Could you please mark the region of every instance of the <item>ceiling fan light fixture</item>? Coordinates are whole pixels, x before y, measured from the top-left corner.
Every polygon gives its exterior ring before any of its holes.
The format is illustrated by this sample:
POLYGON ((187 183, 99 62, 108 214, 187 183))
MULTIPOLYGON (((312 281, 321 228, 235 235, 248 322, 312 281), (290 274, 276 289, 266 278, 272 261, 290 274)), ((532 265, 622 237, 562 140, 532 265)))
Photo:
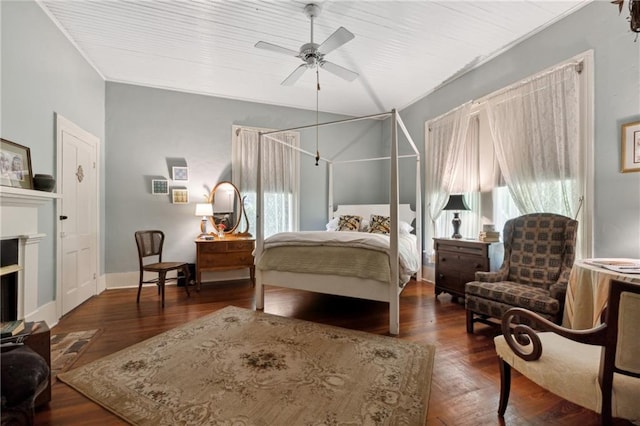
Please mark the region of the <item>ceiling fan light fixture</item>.
POLYGON ((293 50, 262 41, 256 42, 255 47, 299 58, 305 63, 294 70, 281 84, 289 86, 295 84, 305 70, 311 68, 322 67, 333 74, 348 81, 353 81, 358 77, 358 73, 324 60, 325 55, 343 45, 351 40, 355 37, 352 33, 343 27, 340 27, 335 31, 321 44, 314 43, 314 19, 321 13, 321 7, 313 2, 304 6, 304 12, 311 22, 311 31, 310 42, 303 44, 297 53, 293 50))

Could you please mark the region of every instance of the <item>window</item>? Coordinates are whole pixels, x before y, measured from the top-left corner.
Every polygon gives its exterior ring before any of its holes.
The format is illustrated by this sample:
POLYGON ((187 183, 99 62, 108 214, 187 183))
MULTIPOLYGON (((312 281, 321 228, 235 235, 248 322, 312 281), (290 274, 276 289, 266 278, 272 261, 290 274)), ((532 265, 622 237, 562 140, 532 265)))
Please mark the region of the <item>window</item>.
MULTIPOLYGON (((475 238, 477 234, 473 227, 466 227, 466 221, 475 221, 478 230, 481 224, 493 223, 500 232, 508 219, 527 213, 548 212, 577 218, 580 223, 577 250, 577 257, 589 257, 592 251, 591 234, 592 212, 590 196, 593 192, 593 175, 590 167, 592 156, 593 137, 591 131, 592 51, 586 53, 494 93, 472 104, 466 143, 459 144, 461 151, 448 159, 456 162, 446 167, 439 165, 439 169, 454 170, 454 183, 439 189, 449 193, 463 193, 472 211, 461 213, 463 236, 475 238)), ((433 237, 449 236, 451 232, 451 214, 443 214, 435 221, 433 237)), ((439 125, 440 117, 427 123, 428 128, 439 125)), ((424 143, 429 143, 428 132, 424 143)), ((425 167, 437 167, 427 163, 425 167)))
MULTIPOLYGON (((263 142, 262 160, 264 219, 264 236, 266 237, 279 232, 298 230, 299 170, 299 151, 295 148, 299 147, 299 132, 281 132, 272 135, 263 142)), ((269 129, 263 129, 233 126, 232 131, 233 138, 232 153, 232 179, 243 197, 245 210, 249 221, 249 232, 256 236, 256 194, 259 133, 269 131, 269 129)))

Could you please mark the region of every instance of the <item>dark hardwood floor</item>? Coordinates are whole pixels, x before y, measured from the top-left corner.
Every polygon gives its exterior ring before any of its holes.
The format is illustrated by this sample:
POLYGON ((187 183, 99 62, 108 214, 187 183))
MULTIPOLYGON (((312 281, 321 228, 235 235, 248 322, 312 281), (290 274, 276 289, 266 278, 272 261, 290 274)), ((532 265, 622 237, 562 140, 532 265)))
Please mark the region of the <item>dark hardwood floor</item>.
MULTIPOLYGON (((465 330, 465 314, 463 306, 452 301, 449 295, 441 295, 436 300, 432 284, 411 281, 401 296, 400 339, 435 344, 436 352, 427 420, 427 425, 595 425, 599 423, 599 415, 561 399, 537 386, 514 371, 510 401, 504 420, 498 418, 499 371, 493 343, 494 329, 481 325, 476 326, 476 334, 468 335, 465 330)), ((139 304, 135 303, 137 289, 109 290, 91 299, 61 319, 51 334, 99 328, 103 331, 71 368, 83 365, 189 321, 230 305, 253 308, 253 288, 248 280, 204 285, 199 293, 193 289, 189 299, 182 287, 168 286, 166 292, 166 307, 162 309, 155 288, 144 287, 139 304)), ((264 312, 379 334, 388 334, 388 305, 383 303, 267 287, 264 312)), ((36 412, 36 425, 107 425, 126 424, 117 417, 58 381, 52 387, 52 402, 36 412)), ((617 420, 616 425, 627 425, 631 423, 617 420)))

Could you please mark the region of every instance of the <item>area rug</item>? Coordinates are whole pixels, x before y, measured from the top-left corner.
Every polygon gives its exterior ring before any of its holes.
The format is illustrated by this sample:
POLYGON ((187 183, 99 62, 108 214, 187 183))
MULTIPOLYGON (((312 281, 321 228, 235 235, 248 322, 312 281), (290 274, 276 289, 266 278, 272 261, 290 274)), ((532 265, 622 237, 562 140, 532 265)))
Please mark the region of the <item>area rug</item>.
POLYGON ((59 373, 63 372, 70 368, 89 345, 92 340, 100 334, 100 329, 57 334, 51 335, 51 369, 52 381, 54 381, 59 373))
POLYGON ((76 369, 60 374, 59 379, 128 422, 137 425, 398 425, 424 425, 426 418, 435 347, 367 333, 323 325, 230 306, 76 369))

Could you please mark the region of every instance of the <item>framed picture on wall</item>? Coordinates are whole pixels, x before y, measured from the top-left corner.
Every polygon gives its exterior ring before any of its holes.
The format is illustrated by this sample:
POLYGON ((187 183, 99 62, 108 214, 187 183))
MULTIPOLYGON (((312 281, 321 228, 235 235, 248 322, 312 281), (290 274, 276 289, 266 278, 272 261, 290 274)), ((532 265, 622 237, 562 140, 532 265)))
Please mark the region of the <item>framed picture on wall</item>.
POLYGON ((186 189, 172 189, 172 202, 175 204, 187 204, 189 201, 189 197, 188 190, 186 189))
POLYGON ((172 170, 173 180, 176 181, 181 182, 185 182, 189 180, 188 167, 174 166, 173 165, 172 170))
POLYGON ((152 182, 152 194, 161 195, 165 195, 169 194, 168 183, 169 182, 165 179, 153 179, 152 182))
POLYGON ((623 173, 628 172, 640 172, 640 121, 622 124, 621 135, 621 170, 623 173))
POLYGON ((16 187, 26 189, 33 189, 32 171, 30 153, 30 148, 18 144, 4 139, 0 139, 0 185, 5 186, 16 187))

